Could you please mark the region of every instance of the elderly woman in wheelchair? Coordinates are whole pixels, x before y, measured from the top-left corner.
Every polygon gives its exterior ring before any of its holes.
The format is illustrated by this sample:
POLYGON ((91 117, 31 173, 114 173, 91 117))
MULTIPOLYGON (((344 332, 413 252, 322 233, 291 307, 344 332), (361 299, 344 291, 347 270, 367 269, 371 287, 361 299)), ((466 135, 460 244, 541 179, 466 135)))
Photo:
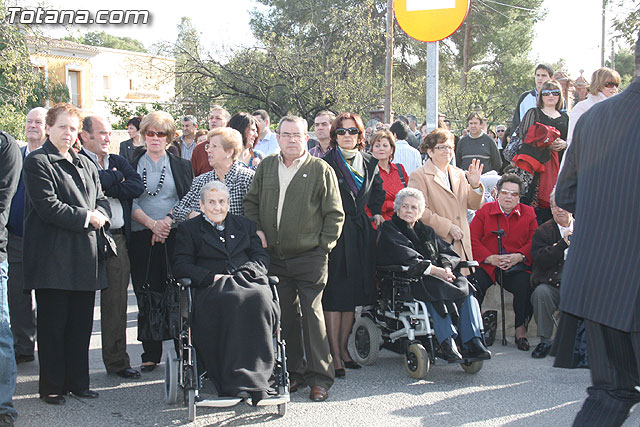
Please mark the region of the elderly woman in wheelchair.
POLYGON ((410 267, 406 274, 418 279, 411 282, 411 293, 416 300, 425 302, 433 323, 433 327, 441 352, 441 357, 451 363, 463 361, 463 355, 466 360, 472 359, 476 360, 491 359, 491 354, 484 344, 482 334, 482 318, 478 303, 473 294, 473 288, 465 277, 460 272, 460 258, 453 250, 452 246, 437 236, 433 229, 419 221, 425 208, 425 200, 421 191, 411 188, 404 188, 396 196, 394 207, 395 213, 392 218, 381 226, 377 249, 378 266, 400 265, 410 267), (456 344, 456 337, 463 347, 459 350, 456 344))
POLYGON ((279 306, 266 275, 269 263, 269 258, 256 233, 256 225, 246 218, 229 213, 229 191, 223 183, 213 180, 201 189, 200 202, 202 214, 181 224, 178 231, 174 259, 174 272, 178 278, 190 278, 193 297, 190 325, 192 341, 209 377, 217 387, 219 396, 250 397, 254 403, 275 393, 273 382, 275 361, 274 336, 278 328, 279 306))

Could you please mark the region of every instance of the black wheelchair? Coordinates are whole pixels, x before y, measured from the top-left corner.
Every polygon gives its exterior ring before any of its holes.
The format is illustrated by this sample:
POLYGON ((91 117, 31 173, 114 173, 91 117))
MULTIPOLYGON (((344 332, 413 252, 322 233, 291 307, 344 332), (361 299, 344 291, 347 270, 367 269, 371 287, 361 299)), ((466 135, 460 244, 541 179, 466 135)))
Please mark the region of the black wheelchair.
MULTIPOLYGON (((164 380, 165 404, 177 404, 180 389, 183 395, 183 404, 188 407, 188 417, 191 422, 195 420, 197 407, 207 407, 220 408, 234 406, 243 401, 253 406, 250 396, 242 397, 213 397, 205 400, 200 394, 207 376, 206 370, 201 372, 198 363, 196 350, 192 342, 191 327, 192 300, 191 279, 179 279, 180 295, 180 311, 181 325, 178 340, 178 353, 176 358, 169 352, 165 357, 165 376, 164 380)), ((285 344, 280 335, 280 319, 273 337, 274 342, 275 362, 271 382, 276 395, 261 400, 254 406, 277 406, 277 412, 279 416, 285 416, 287 404, 290 400, 289 389, 289 380, 286 367, 286 361, 285 344)), ((275 285, 278 279, 270 277, 269 283, 273 294, 274 301, 278 302, 278 295, 275 285)))
MULTIPOLYGON (((372 365, 378 360, 380 350, 384 347, 398 354, 404 354, 404 366, 410 376, 417 379, 425 378, 431 366, 438 359, 448 363, 443 357, 433 331, 429 314, 425 303, 412 297, 411 285, 420 279, 413 274, 409 274, 410 268, 405 266, 377 266, 378 297, 374 305, 366 306, 356 312, 356 318, 350 337, 351 345, 355 351, 354 358, 359 364, 372 365)), ((483 360, 469 357, 464 350, 458 337, 456 344, 461 351, 463 358, 460 364, 465 372, 474 374, 482 370, 483 360)), ((478 263, 474 261, 464 261, 459 263, 458 268, 478 267, 478 263)))

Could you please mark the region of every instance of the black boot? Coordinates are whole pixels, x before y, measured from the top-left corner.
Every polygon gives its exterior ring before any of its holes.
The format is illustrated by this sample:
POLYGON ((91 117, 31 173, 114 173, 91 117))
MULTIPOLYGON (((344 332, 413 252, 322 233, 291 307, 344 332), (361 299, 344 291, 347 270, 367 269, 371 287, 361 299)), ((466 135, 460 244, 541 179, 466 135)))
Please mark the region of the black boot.
POLYGON ((450 363, 459 362, 463 359, 459 352, 455 343, 451 337, 449 337, 439 344, 441 349, 443 358, 450 363))
POLYGON ((469 350, 469 357, 474 358, 486 360, 491 359, 491 354, 489 350, 485 346, 482 341, 479 337, 475 337, 466 343, 469 350))

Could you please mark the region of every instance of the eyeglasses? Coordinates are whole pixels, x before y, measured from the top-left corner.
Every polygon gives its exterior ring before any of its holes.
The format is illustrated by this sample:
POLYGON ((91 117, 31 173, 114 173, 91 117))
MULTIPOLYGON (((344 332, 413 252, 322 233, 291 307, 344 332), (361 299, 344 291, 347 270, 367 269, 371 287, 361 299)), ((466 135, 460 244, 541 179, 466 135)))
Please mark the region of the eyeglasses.
POLYGON ((356 135, 360 134, 360 130, 355 127, 354 127, 347 128, 337 128, 335 132, 337 133, 335 134, 342 136, 347 134, 352 135, 356 135))
POLYGON ((447 151, 452 151, 455 149, 451 146, 446 144, 440 144, 442 145, 437 145, 433 148, 436 150, 438 150, 442 152, 447 151))
POLYGON ((495 131, 498 133, 503 133, 506 131, 504 129, 500 129, 495 131))
POLYGON ((145 134, 146 137, 152 137, 156 136, 160 138, 166 137, 168 133, 164 132, 146 131, 145 134))
POLYGON ((510 191, 505 189, 501 189, 500 192, 501 195, 505 196, 518 197, 520 196, 520 192, 518 191, 510 191))
POLYGON ((620 87, 619 86, 619 84, 614 82, 608 82, 603 86, 610 89, 615 87, 616 88, 620 87))
POLYGON ((290 139, 301 139, 303 135, 304 134, 298 133, 291 133, 284 132, 280 133, 280 135, 281 138, 290 139))
POLYGON ((558 90, 542 90, 541 93, 542 96, 559 96, 561 92, 558 90))

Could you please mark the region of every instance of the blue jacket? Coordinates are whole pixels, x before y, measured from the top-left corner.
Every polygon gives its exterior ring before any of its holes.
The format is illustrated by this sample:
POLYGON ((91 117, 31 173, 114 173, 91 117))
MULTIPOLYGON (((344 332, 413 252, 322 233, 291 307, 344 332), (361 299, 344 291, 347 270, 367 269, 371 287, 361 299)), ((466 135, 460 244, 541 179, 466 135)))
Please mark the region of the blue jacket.
MULTIPOLYGON (((132 200, 142 194, 144 187, 140 176, 127 160, 122 156, 114 154, 109 154, 109 170, 98 169, 100 181, 105 196, 115 198, 119 200, 123 207, 123 211, 125 227, 125 233, 128 239, 130 235, 131 227, 131 208, 132 200)), ((80 153, 87 157, 95 164, 95 160, 82 149, 80 153)))

